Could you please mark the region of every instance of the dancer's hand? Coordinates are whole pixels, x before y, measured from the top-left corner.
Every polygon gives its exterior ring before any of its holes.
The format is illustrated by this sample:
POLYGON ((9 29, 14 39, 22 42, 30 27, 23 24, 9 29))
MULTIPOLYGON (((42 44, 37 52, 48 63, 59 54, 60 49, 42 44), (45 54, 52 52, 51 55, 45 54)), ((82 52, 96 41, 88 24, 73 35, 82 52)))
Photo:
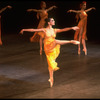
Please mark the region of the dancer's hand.
POLYGON ((80 28, 76 26, 75 26, 71 28, 74 30, 78 30, 80 28))
POLYGON ((94 8, 93 6, 92 9, 96 10, 95 6, 94 8))
POLYGON ((53 6, 53 8, 57 8, 57 6, 53 6))
POLYGON ((12 7, 8 5, 7 8, 11 9, 12 7))
POLYGON ((72 12, 72 10, 68 10, 67 13, 72 12))
POLYGON ((34 9, 27 9, 28 12, 32 11, 34 9))
POLYGON ((80 42, 75 40, 71 40, 71 44, 72 43, 77 45, 78 44, 80 44, 80 42))
POLYGON ((18 33, 20 34, 24 35, 23 34, 24 29, 23 29, 18 33))

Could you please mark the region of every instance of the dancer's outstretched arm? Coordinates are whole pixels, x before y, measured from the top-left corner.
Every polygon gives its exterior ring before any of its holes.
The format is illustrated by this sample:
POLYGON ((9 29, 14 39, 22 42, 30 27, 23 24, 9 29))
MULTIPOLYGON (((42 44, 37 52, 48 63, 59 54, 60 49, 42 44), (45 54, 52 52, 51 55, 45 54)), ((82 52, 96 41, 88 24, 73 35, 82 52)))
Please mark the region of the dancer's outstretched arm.
POLYGON ((53 9, 54 8, 58 8, 55 6, 53 6, 45 10, 49 11, 53 9))
POLYGON ((94 9, 95 11, 96 9, 97 8, 94 7, 90 8, 84 11, 88 12, 94 9))
POLYGON ((20 32, 20 34, 23 34, 24 31, 31 32, 44 32, 44 29, 42 28, 40 29, 22 29, 20 32))
POLYGON ((80 13, 82 11, 78 10, 69 10, 66 12, 70 13, 68 12, 80 13))
POLYGON ((67 31, 72 30, 76 30, 80 28, 76 26, 73 27, 60 29, 56 29, 56 33, 64 32, 67 31))
POLYGON ((1 13, 7 9, 8 8, 10 8, 11 10, 12 7, 8 5, 8 6, 5 7, 0 10, 0 14, 1 13))
POLYGON ((29 12, 33 11, 39 13, 37 12, 42 12, 42 10, 32 9, 27 9, 28 13, 29 12))

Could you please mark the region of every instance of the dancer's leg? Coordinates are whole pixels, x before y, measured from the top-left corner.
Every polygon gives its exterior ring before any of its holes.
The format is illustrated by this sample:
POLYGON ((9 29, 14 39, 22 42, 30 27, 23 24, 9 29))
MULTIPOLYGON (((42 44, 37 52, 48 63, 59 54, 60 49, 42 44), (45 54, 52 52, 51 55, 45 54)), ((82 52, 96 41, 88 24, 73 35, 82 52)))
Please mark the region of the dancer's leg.
POLYGON ((42 55, 42 37, 40 37, 40 55, 42 55))
POLYGON ((78 44, 78 53, 80 56, 81 51, 80 53, 81 47, 80 49, 81 40, 82 36, 83 28, 80 28, 79 36, 79 40, 80 44, 78 44))
POLYGON ((1 34, 1 15, 0 18, 0 45, 2 45, 1 34))
POLYGON ((87 55, 87 51, 85 39, 82 39, 83 49, 83 50, 85 53, 85 55, 87 55))
POLYGON ((50 69, 49 70, 49 75, 50 77, 48 81, 50 82, 50 87, 54 86, 53 85, 53 81, 54 81, 53 77, 53 73, 54 71, 50 69))
POLYGON ((58 44, 62 45, 70 43, 75 44, 79 44, 79 41, 73 40, 67 41, 69 40, 55 40, 56 42, 56 44, 58 44))

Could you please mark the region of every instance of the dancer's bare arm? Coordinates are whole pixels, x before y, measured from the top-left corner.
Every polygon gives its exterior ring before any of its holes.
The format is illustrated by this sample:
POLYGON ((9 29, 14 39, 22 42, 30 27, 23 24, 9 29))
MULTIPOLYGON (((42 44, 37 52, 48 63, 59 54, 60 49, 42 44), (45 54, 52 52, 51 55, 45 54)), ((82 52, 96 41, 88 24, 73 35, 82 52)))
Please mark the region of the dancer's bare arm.
POLYGON ((80 13, 82 12, 79 10, 69 10, 66 12, 70 13, 68 12, 80 13))
POLYGON ((36 13, 42 12, 42 10, 32 9, 27 9, 28 12, 35 11, 33 12, 38 12, 36 13))
POLYGON ((84 11, 88 12, 94 9, 95 11, 96 9, 97 8, 94 7, 90 8, 84 11))
POLYGON ((0 14, 1 13, 7 9, 7 8, 11 9, 12 7, 8 5, 8 6, 5 7, 0 10, 0 14))
POLYGON ((44 29, 40 28, 42 29, 22 29, 20 32, 20 34, 23 34, 24 31, 31 32, 44 32, 44 29))
POLYGON ((53 6, 47 9, 45 10, 49 11, 55 8, 58 8, 55 6, 53 6))
POLYGON ((67 31, 72 30, 76 30, 80 28, 76 26, 67 28, 60 29, 56 29, 56 33, 58 33, 67 31))

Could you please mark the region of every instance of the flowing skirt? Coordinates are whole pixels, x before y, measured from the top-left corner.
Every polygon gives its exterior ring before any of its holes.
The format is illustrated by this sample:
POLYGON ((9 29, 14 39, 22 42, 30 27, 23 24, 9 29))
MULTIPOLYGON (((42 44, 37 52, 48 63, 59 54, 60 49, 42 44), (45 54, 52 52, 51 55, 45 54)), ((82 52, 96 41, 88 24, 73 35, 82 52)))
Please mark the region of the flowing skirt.
POLYGON ((74 36, 74 40, 78 40, 79 38, 79 37, 83 39, 87 40, 86 32, 87 30, 87 18, 80 20, 78 24, 79 30, 76 31, 74 36))
POLYGON ((48 40, 44 40, 44 49, 47 59, 48 65, 48 69, 51 70, 55 71, 59 69, 58 65, 56 61, 56 60, 60 53, 60 45, 58 44, 55 45, 55 39, 50 39, 48 40))

